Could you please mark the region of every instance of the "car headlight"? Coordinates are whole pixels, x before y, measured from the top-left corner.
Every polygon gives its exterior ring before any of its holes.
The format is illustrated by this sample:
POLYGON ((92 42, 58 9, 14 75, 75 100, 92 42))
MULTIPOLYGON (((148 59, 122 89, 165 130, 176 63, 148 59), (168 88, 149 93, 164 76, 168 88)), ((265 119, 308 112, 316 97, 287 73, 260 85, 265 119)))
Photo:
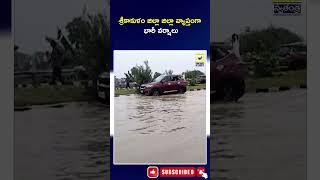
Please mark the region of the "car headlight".
POLYGON ((153 86, 154 85, 146 85, 147 88, 149 88, 153 86))

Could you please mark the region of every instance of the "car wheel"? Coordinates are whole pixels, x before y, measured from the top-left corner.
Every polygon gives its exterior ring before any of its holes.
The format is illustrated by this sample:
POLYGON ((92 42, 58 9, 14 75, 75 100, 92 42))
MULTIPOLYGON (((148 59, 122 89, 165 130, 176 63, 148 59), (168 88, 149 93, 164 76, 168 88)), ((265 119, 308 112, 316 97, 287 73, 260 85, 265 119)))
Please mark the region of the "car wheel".
POLYGON ((161 94, 159 89, 155 89, 152 91, 152 95, 155 96, 160 96, 161 94))
POLYGON ((232 82, 228 82, 224 84, 223 89, 223 100, 227 102, 234 101, 234 86, 232 82))
POLYGON ((237 102, 240 97, 242 97, 245 91, 245 83, 242 79, 242 81, 230 81, 224 84, 223 91, 223 97, 224 101, 228 101, 228 102, 232 101, 237 102))
POLYGON ((183 87, 179 88, 179 93, 184 94, 186 91, 186 87, 183 87))
POLYGON ((243 80, 239 82, 238 85, 236 96, 236 101, 240 98, 245 94, 245 88, 246 90, 245 81, 243 80))

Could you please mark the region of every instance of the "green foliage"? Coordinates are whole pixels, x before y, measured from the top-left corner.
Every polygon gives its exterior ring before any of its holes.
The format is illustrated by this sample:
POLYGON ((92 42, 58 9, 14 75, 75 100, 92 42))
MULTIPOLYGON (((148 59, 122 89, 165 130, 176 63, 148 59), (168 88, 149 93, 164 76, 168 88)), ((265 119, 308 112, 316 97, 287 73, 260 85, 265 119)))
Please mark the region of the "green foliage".
POLYGON ((252 61, 254 66, 254 70, 255 76, 260 77, 268 77, 272 76, 274 71, 276 71, 279 64, 278 58, 276 57, 275 53, 273 53, 269 51, 265 51, 258 53, 252 52, 254 53, 249 53, 247 58, 248 58, 252 61))
POLYGON ((148 61, 144 61, 144 65, 136 65, 135 67, 131 68, 130 73, 132 75, 134 82, 135 82, 139 85, 146 83, 151 82, 153 78, 152 77, 152 71, 148 63, 148 61))
POLYGON ((191 86, 195 86, 196 85, 196 81, 195 78, 191 78, 190 80, 189 78, 189 85, 191 86))
POLYGON ((173 74, 173 70, 165 70, 165 74, 168 75, 172 75, 173 74))
POLYGON ((274 27, 272 25, 264 29, 258 30, 251 30, 248 26, 244 32, 240 34, 240 51, 242 55, 243 60, 247 62, 251 62, 253 65, 253 69, 256 77, 268 77, 272 76, 274 72, 278 70, 279 60, 276 55, 277 55, 281 45, 291 43, 304 41, 301 37, 293 32, 287 29, 279 27, 274 27))
POLYGON ((91 79, 96 79, 101 71, 107 71, 107 60, 105 59, 109 57, 109 40, 109 28, 106 16, 99 14, 92 15, 88 14, 84 11, 83 15, 75 18, 67 24, 66 29, 68 33, 68 39, 75 48, 75 58, 78 60, 76 64, 85 66, 91 79))
POLYGON ((280 46, 280 45, 288 43, 298 42, 303 40, 301 37, 287 29, 279 27, 275 27, 271 25, 267 28, 260 30, 251 30, 248 26, 245 31, 246 32, 241 33, 240 36, 240 50, 241 54, 245 54, 247 52, 258 52, 267 50, 268 51, 273 51, 277 50, 280 46))
POLYGON ((198 70, 194 70, 190 71, 186 71, 184 74, 186 79, 195 79, 197 76, 202 75, 206 75, 204 73, 198 70))
POLYGON ((126 77, 126 82, 133 82, 134 80, 134 79, 131 73, 130 72, 129 70, 128 73, 124 73, 126 77))
POLYGON ((158 72, 155 72, 153 76, 153 80, 160 76, 162 74, 158 72))
POLYGON ((66 25, 65 30, 68 32, 66 37, 58 27, 57 37, 55 38, 46 37, 46 41, 49 43, 53 50, 51 54, 51 63, 55 66, 64 66, 68 64, 72 67, 79 65, 84 66, 91 80, 95 80, 102 71, 107 71, 108 60, 106 60, 109 56, 109 28, 106 16, 99 14, 93 14, 95 15, 87 14, 85 10, 82 15, 74 18, 66 25))

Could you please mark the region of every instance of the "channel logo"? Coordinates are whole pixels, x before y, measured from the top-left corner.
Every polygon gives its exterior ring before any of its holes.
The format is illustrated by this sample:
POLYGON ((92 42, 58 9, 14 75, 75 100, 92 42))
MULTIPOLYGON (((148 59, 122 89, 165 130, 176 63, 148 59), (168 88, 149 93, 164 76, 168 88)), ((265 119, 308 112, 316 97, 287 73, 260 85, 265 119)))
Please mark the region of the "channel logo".
POLYGON ((196 53, 195 56, 195 62, 197 67, 203 67, 205 62, 205 54, 203 53, 196 53))
POLYGON ((294 16, 301 15, 302 13, 302 1, 300 0, 273 0, 273 14, 276 15, 289 15, 294 16))

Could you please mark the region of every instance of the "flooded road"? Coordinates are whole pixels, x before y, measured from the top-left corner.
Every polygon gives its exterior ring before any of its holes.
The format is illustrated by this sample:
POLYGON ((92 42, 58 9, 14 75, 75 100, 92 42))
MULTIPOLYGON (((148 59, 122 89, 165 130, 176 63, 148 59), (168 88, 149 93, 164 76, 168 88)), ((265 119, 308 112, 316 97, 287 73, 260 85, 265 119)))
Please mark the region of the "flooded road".
POLYGON ((109 163, 109 144, 108 140, 109 134, 109 108, 98 103, 72 103, 62 106, 34 106, 31 110, 19 112, 15 111, 15 143, 14 172, 16 180, 98 180, 107 179, 109 172, 107 166, 109 163))
POLYGON ((239 103, 221 104, 218 103, 210 107, 213 113, 211 123, 212 136, 213 142, 211 148, 211 164, 214 168, 210 175, 216 180, 297 180, 306 179, 306 90, 292 90, 290 91, 273 93, 257 94, 247 94, 241 99, 239 103))
MULTIPOLYGON (((305 179, 306 173, 306 90, 292 90, 287 92, 256 94, 247 94, 237 103, 217 103, 211 107, 211 128, 213 135, 211 151, 211 179, 220 180, 300 180, 305 179)), ((98 103, 70 103, 63 106, 34 106, 31 110, 15 112, 15 180, 22 180, 75 180, 79 179, 104 180, 109 178, 109 144, 108 140, 109 132, 109 108, 98 103)), ((177 121, 172 121, 172 128, 154 128, 140 129, 136 127, 126 127, 129 133, 133 133, 137 136, 147 135, 154 133, 161 136, 164 131, 169 131, 177 127, 187 127, 177 121), (147 132, 152 129, 154 132, 147 132)), ((167 134, 172 134, 180 132, 193 133, 184 128, 167 134)), ((185 104, 189 101, 185 99, 181 104, 185 104)), ((142 101, 139 107, 143 110, 143 103, 142 101)), ((168 116, 164 115, 162 119, 166 120, 168 116)), ((142 122, 138 126, 143 125, 148 122, 142 122)), ((176 111, 179 115, 178 109, 172 109, 176 111)))
POLYGON ((205 89, 198 91, 189 91, 184 94, 175 94, 159 96, 147 96, 135 95, 115 97, 115 116, 114 153, 115 157, 114 162, 118 164, 138 163, 143 164, 147 163, 152 164, 156 163, 167 164, 193 164, 206 163, 206 144, 207 142, 205 128, 206 119, 205 112, 205 89))

